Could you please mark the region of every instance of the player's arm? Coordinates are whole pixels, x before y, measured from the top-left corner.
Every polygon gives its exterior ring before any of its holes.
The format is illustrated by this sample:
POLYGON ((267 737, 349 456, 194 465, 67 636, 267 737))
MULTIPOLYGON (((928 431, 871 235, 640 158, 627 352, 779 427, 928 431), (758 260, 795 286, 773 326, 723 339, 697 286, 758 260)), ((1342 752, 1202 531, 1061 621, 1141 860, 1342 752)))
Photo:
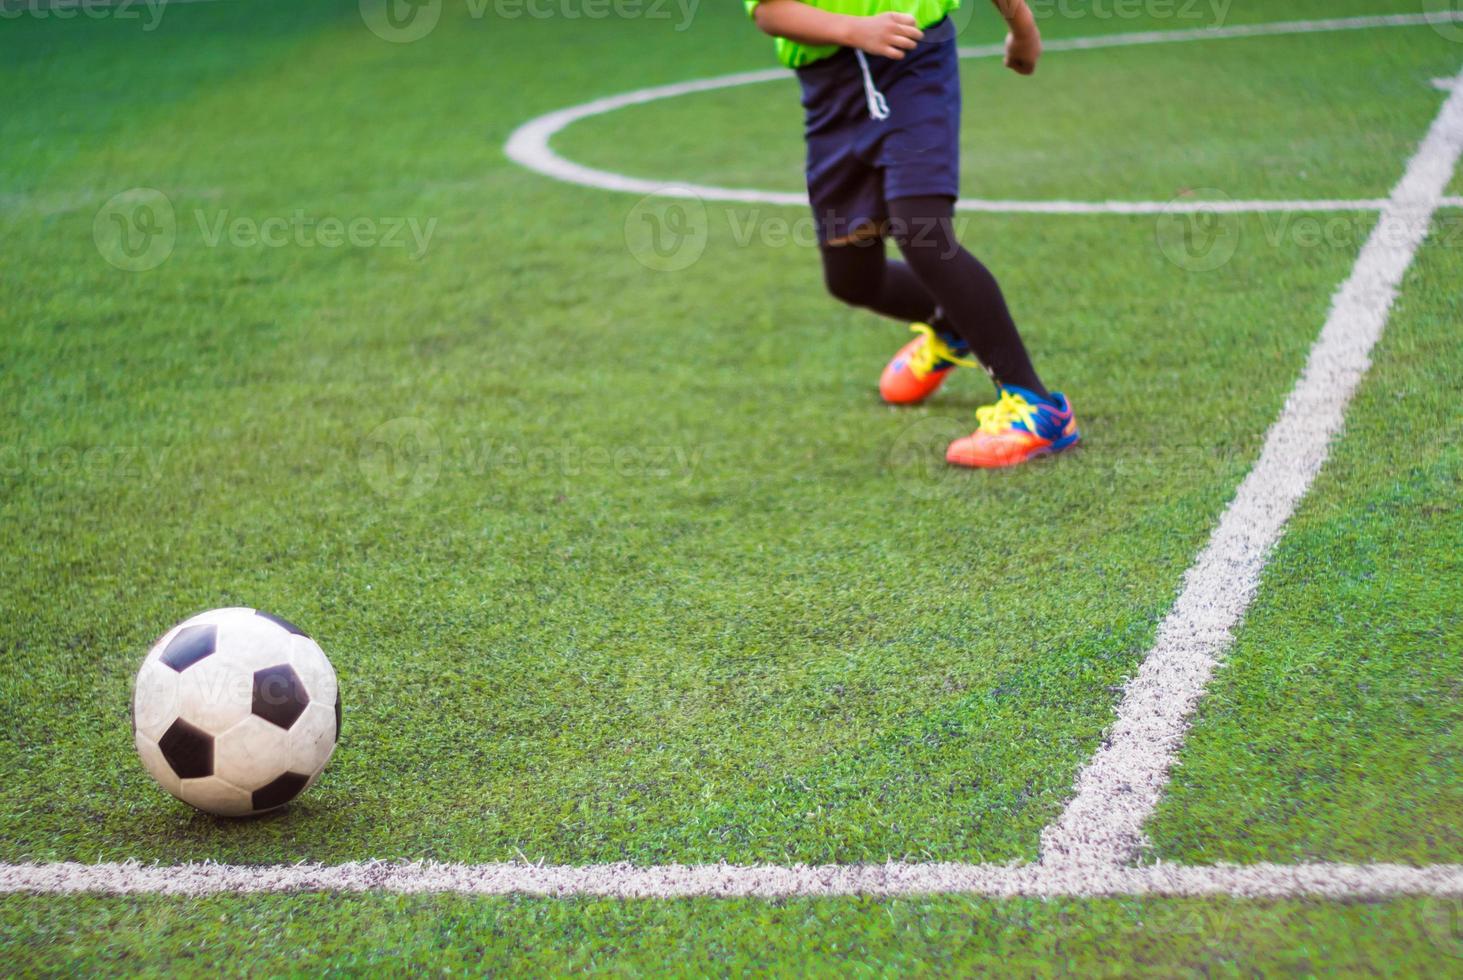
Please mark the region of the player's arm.
POLYGON ((798 0, 762 0, 755 9, 754 20, 758 27, 767 34, 807 45, 835 45, 857 48, 869 54, 895 59, 903 59, 905 51, 915 48, 924 33, 918 28, 916 19, 908 14, 889 12, 867 17, 838 14, 813 7, 798 0))
POLYGON ((1033 74, 1042 49, 1040 34, 1033 15, 1025 0, 991 0, 1007 23, 1009 31, 1006 40, 1005 66, 1023 75, 1033 74))

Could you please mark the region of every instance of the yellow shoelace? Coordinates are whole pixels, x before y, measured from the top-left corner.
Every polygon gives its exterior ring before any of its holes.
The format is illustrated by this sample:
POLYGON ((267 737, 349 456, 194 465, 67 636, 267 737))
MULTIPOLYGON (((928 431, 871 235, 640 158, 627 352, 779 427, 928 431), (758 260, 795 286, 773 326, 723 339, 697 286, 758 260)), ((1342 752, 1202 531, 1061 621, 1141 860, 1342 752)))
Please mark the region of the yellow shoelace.
POLYGON ((1023 397, 1003 391, 1000 398, 995 404, 978 408, 977 415, 980 431, 990 434, 1000 434, 1010 429, 1014 421, 1023 421, 1031 432, 1036 432, 1035 409, 1023 397))
POLYGON ((973 358, 959 356, 938 334, 930 325, 922 323, 911 324, 911 331, 925 335, 925 342, 915 349, 909 360, 910 368, 917 377, 923 377, 935 370, 941 360, 956 365, 970 367, 977 366, 978 362, 973 358))

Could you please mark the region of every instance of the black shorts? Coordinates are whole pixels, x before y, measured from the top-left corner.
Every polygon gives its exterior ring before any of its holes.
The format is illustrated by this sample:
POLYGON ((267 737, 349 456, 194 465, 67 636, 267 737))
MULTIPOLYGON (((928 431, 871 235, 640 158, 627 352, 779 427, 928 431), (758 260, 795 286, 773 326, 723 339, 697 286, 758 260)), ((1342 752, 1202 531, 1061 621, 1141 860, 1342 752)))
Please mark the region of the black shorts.
POLYGON ((837 241, 881 231, 888 221, 888 200, 920 196, 958 196, 961 97, 955 27, 948 18, 926 29, 924 39, 900 61, 870 55, 865 58, 873 83, 888 105, 888 117, 881 120, 872 116, 864 76, 855 51, 848 49, 796 71, 802 87, 807 149, 806 177, 820 242, 837 241))

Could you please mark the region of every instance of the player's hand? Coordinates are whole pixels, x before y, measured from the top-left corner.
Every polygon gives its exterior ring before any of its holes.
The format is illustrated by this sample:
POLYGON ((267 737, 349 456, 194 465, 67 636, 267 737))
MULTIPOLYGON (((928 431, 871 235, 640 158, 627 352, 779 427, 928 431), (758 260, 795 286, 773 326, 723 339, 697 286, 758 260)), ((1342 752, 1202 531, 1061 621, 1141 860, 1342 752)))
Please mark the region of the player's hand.
POLYGON ((898 60, 904 58, 904 52, 915 48, 923 35, 914 17, 906 13, 889 12, 865 17, 852 17, 848 45, 857 48, 869 54, 898 60))
POLYGON ((1022 75, 1030 75, 1034 72, 1042 50, 1042 45, 1039 30, 1033 25, 1016 29, 1008 33, 1005 44, 1005 66, 1022 75))

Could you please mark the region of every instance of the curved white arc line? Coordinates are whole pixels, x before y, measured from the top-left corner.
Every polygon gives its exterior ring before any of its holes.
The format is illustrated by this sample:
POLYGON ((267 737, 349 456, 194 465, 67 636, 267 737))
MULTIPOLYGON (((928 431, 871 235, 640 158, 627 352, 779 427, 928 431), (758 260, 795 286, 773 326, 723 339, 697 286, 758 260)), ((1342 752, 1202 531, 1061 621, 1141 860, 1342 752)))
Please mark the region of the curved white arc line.
MULTIPOLYGON (((776 68, 675 83, 608 96, 539 116, 516 128, 504 146, 505 156, 527 169, 567 183, 614 192, 688 199, 719 203, 808 206, 805 193, 771 191, 639 178, 578 164, 559 155, 549 145, 553 137, 575 122, 635 105, 693 94, 791 78, 789 70, 776 68)), ((1342 212, 1381 211, 1384 199, 1299 201, 1247 200, 1213 201, 1018 201, 963 199, 957 203, 957 210, 982 213, 1075 215, 1140 215, 1193 213, 1342 212)), ((1171 31, 1138 32, 1048 41, 1046 51, 1073 51, 1141 45, 1369 29, 1422 26, 1463 19, 1463 11, 1432 14, 1393 15, 1272 23, 1171 31)), ((995 57, 1004 52, 1000 45, 960 48, 961 58, 995 57)), ((1448 198, 1443 206, 1458 206, 1463 198, 1448 198)))
POLYGON ((714 188, 637 178, 580 165, 558 155, 549 145, 551 138, 577 121, 634 105, 696 93, 770 81, 790 77, 783 69, 770 69, 687 82, 676 83, 609 96, 540 116, 518 127, 510 136, 504 148, 505 155, 525 168, 567 182, 599 189, 644 194, 665 193, 668 186, 682 187, 692 192, 678 196, 707 196, 699 190, 711 191, 714 199, 744 201, 751 203, 806 203, 806 197, 800 194, 714 188), (768 202, 767 197, 791 198, 784 202, 768 202))

